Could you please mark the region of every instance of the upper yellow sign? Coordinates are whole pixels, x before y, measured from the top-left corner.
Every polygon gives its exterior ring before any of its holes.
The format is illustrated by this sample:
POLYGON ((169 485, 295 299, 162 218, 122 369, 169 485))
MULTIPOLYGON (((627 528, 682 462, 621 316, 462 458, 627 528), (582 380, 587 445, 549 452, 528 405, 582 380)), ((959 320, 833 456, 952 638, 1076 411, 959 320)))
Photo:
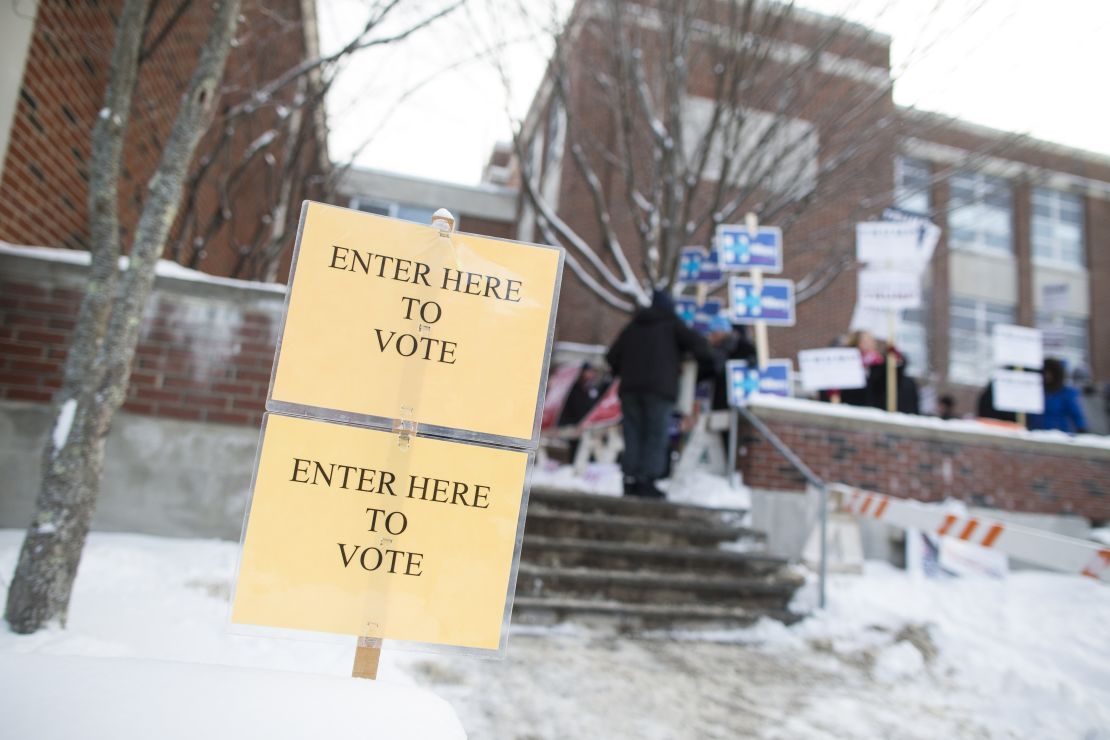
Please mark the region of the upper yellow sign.
POLYGON ((278 401, 520 439, 532 439, 562 257, 558 249, 457 233, 442 233, 439 229, 310 202, 305 207, 292 280, 289 306, 270 397, 278 401))
POLYGON ((419 437, 412 438, 407 448, 400 447, 394 433, 271 414, 266 419, 232 613, 234 623, 308 630, 495 650, 500 647, 529 456, 527 452, 419 437))

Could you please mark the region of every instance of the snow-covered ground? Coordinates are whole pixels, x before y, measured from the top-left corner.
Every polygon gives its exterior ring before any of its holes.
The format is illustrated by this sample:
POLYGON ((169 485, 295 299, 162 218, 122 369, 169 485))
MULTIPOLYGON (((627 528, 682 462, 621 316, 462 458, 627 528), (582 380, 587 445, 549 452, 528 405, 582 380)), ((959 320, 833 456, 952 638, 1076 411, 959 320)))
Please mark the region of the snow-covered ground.
MULTIPOLYGON (((733 486, 726 478, 700 470, 696 470, 684 477, 659 481, 657 486, 665 492, 669 502, 715 508, 748 510, 751 505, 750 490, 742 485, 733 486)), ((531 482, 533 486, 544 486, 566 491, 587 492, 610 496, 621 496, 623 477, 619 467, 616 463, 590 463, 579 476, 571 466, 550 463, 545 466, 537 465, 533 470, 531 482)))
MULTIPOLYGON (((883 565, 869 563, 862 576, 833 576, 826 611, 789 628, 767 621, 747 630, 709 635, 660 634, 633 638, 580 627, 513 629, 505 662, 385 650, 378 683, 349 679, 352 646, 233 635, 226 631, 227 600, 238 546, 232 543, 93 533, 82 562, 67 627, 19 637, 0 627, 0 735, 7 737, 313 737, 333 734, 347 738, 460 737, 455 717, 437 695, 450 702, 471 739, 584 738, 1043 738, 1110 739, 1110 647, 1105 622, 1110 613, 1110 588, 1087 578, 1025 572, 1000 580, 931 580, 913 577, 883 565)), ((15 565, 22 532, 1 531, 0 574, 4 586, 15 565)))

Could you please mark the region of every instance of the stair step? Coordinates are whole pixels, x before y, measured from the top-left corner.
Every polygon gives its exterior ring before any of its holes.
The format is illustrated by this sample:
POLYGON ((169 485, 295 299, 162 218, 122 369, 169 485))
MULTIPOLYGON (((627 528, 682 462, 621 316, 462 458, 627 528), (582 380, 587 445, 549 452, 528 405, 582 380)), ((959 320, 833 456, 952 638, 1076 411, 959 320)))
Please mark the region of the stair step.
POLYGON ((715 521, 739 522, 748 512, 741 507, 725 509, 707 507, 688 504, 678 504, 663 500, 650 499, 569 491, 541 486, 531 488, 530 502, 540 504, 547 510, 572 510, 594 513, 602 513, 643 518, 689 519, 715 521))
POLYGON ((763 533, 739 525, 677 518, 671 519, 646 517, 618 516, 572 511, 550 510, 543 507, 529 505, 525 534, 574 539, 595 539, 609 541, 633 541, 645 544, 691 546, 714 546, 723 542, 731 542, 742 538, 763 539, 763 533))
POLYGON ((784 609, 803 579, 784 571, 773 576, 755 577, 715 577, 647 571, 642 572, 537 566, 530 563, 520 563, 517 582, 517 594, 525 596, 553 596, 577 599, 591 599, 629 603, 686 604, 711 603, 717 605, 743 605, 784 609))
POLYGON ((740 627, 750 626, 764 616, 789 624, 802 617, 784 609, 764 609, 744 607, 695 604, 650 604, 581 599, 517 596, 513 602, 514 624, 553 624, 570 617, 597 616, 607 623, 615 622, 621 629, 679 628, 688 626, 696 629, 740 627))
POLYGON ((605 570, 648 570, 668 572, 697 572, 707 575, 720 574, 726 572, 734 574, 761 574, 770 573, 786 565, 788 561, 758 552, 740 552, 710 548, 682 547, 664 547, 633 542, 615 542, 551 537, 530 534, 523 539, 522 562, 539 566, 572 568, 579 567, 594 567, 605 570))

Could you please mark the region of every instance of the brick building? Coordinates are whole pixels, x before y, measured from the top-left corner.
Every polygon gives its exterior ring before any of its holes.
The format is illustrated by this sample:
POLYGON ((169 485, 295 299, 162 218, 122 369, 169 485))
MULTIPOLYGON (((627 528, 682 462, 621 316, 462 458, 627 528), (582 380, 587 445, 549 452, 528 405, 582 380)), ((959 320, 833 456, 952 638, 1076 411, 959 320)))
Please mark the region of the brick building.
MULTIPOLYGON (((314 108, 290 115, 295 95, 312 95, 308 76, 275 92, 252 113, 227 120, 228 109, 248 99, 259 87, 317 52, 314 3, 307 0, 245 1, 236 44, 227 62, 221 98, 214 123, 199 146, 182 207, 166 249, 166 257, 210 273, 257 279, 277 276, 286 267, 288 252, 263 260, 251 252, 271 230, 266 219, 272 217, 283 176, 282 165, 256 144, 264 140, 276 152, 299 146, 291 171, 296 191, 287 199, 294 204, 284 224, 295 224, 299 203, 318 183, 327 166, 323 121, 314 108)), ((31 1, 5 4, 0 10, 0 63, 0 240, 19 244, 88 249, 87 196, 92 128, 103 102, 121 0, 72 3, 31 1)), ((208 29, 212 8, 204 3, 154 3, 146 26, 120 181, 120 220, 125 251, 141 208, 147 182, 156 165, 208 29)))
MULTIPOLYGON (((1037 326, 1045 331, 1047 354, 1061 357, 1081 376, 1090 375, 1099 386, 1110 381, 1110 247, 1110 161, 1107 157, 894 106, 888 37, 857 25, 799 10, 762 40, 772 61, 805 58, 807 63, 770 63, 763 73, 802 93, 804 104, 763 113, 809 128, 815 145, 806 152, 817 175, 796 208, 780 208, 767 222, 783 226, 786 260, 784 275, 799 282, 798 325, 770 330, 772 356, 795 357, 799 349, 824 346, 849 329, 855 302, 854 223, 877 218, 890 204, 925 215, 942 227, 942 237, 925 280, 925 306, 905 313, 898 332, 899 342, 910 358, 909 370, 937 391, 955 393, 960 413, 971 411, 974 397, 989 377, 989 333, 995 322, 1037 326), (858 109, 852 124, 864 134, 850 137, 839 125, 845 100, 858 109), (1067 304, 1050 313, 1042 305, 1046 290, 1057 290, 1067 304)), ((581 3, 583 18, 563 40, 570 46, 569 95, 559 96, 551 74, 538 92, 525 126, 530 162, 511 167, 518 182, 529 163, 554 210, 612 267, 588 182, 568 151, 565 106, 589 111, 577 125, 598 141, 614 138, 615 117, 586 81, 606 66, 614 35, 596 10, 602 3, 581 3)), ((559 338, 606 345, 627 317, 601 300, 569 269, 560 306, 559 338)), ((641 278, 641 258, 622 194, 628 183, 619 163, 597 166, 604 200, 611 205, 613 224, 641 278)), ((658 74, 661 21, 648 1, 639 19, 644 70, 658 74)), ((708 70, 689 65, 691 108, 704 107, 708 70)), ((527 198, 522 197, 521 239, 542 239, 527 198)), ((752 210, 766 214, 775 194, 766 187, 747 198, 752 210)), ((708 246, 711 229, 703 226, 688 243, 708 246)), ((709 29, 713 20, 698 18, 709 29)))

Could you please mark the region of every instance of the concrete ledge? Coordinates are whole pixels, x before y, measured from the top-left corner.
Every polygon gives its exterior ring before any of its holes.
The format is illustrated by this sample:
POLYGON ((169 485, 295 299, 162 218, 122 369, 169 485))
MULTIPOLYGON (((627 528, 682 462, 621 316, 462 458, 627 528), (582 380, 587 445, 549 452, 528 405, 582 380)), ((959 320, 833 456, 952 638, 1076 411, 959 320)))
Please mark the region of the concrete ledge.
POLYGON ((944 443, 970 444, 1044 454, 1072 456, 1085 459, 1110 460, 1110 438, 1093 435, 1070 436, 1060 432, 1035 432, 999 428, 969 420, 942 420, 938 418, 885 412, 877 409, 838 405, 815 401, 762 396, 752 398, 748 406, 760 419, 855 432, 877 432, 944 443))
MULTIPOLYGON (((36 284, 48 284, 72 287, 83 290, 91 258, 90 253, 78 250, 16 245, 0 242, 0 274, 9 279, 23 278, 36 284)), ((197 297, 211 297, 240 302, 262 302, 272 304, 280 310, 284 303, 286 288, 284 284, 249 281, 220 277, 193 270, 167 260, 160 260, 156 268, 155 290, 197 297)), ((126 258, 121 258, 121 270, 126 265, 126 258)))

